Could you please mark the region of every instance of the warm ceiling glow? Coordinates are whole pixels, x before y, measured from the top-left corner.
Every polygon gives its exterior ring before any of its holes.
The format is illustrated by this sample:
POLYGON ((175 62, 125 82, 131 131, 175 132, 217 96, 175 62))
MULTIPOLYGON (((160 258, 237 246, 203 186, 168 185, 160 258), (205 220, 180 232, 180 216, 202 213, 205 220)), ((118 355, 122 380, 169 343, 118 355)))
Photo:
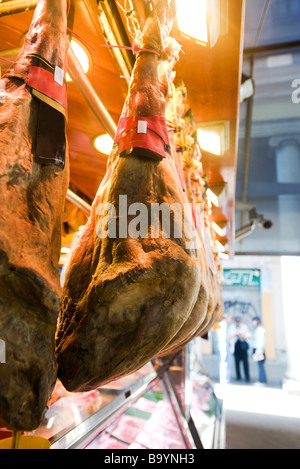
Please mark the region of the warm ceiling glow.
MULTIPOLYGON (((87 73, 89 69, 90 64, 89 63, 89 58, 86 52, 82 46, 76 41, 73 38, 71 41, 71 49, 72 49, 74 53, 84 72, 85 73, 87 73)), ((70 82, 72 80, 69 74, 67 72, 66 76, 66 80, 70 82)))
POLYGON ((208 43, 207 12, 206 0, 176 0, 177 10, 177 17, 178 27, 181 32, 198 40, 205 43, 208 43))
POLYGON ((113 144, 113 140, 110 135, 106 134, 104 134, 95 138, 94 143, 94 145, 97 151, 104 154, 109 155, 111 152, 113 144))

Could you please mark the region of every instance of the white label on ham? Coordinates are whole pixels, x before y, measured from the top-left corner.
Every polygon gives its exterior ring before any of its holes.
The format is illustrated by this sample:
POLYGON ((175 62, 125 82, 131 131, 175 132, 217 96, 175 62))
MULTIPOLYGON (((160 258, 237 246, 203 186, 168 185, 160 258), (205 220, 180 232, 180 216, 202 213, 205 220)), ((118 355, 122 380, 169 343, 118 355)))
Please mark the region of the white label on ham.
POLYGON ((3 104, 6 102, 6 91, 5 82, 1 80, 0 81, 0 103, 3 104))
POLYGON ((148 125, 147 121, 138 121, 137 124, 137 133, 140 134, 147 134, 147 123, 148 125))
POLYGON ((4 341, 0 339, 0 364, 5 364, 6 362, 6 346, 5 341, 4 341))
POLYGON ((60 68, 57 66, 55 66, 54 75, 54 81, 58 83, 61 86, 63 86, 64 75, 64 71, 60 68))

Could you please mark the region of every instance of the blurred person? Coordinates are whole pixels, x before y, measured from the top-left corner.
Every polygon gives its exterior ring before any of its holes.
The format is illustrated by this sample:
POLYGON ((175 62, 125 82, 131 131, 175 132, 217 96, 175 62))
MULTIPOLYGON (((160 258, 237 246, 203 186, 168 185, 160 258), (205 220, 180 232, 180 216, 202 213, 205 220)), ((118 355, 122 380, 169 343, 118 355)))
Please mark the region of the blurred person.
POLYGON ((250 382, 249 364, 248 357, 249 344, 248 341, 251 337, 251 334, 246 324, 242 323, 241 318, 237 316, 234 320, 234 324, 231 326, 229 335, 233 343, 233 351, 235 362, 236 378, 237 382, 241 380, 241 372, 240 367, 241 361, 243 364, 243 368, 245 376, 245 381, 250 382))
POLYGON ((230 325, 233 319, 231 315, 226 315, 225 313, 223 320, 219 324, 219 326, 216 332, 218 342, 219 362, 219 382, 222 384, 228 384, 231 379, 231 365, 232 359, 230 339, 229 331, 230 329, 230 325))
POLYGON ((265 354, 265 330, 261 323, 261 319, 256 315, 252 320, 255 330, 253 336, 253 359, 257 362, 258 366, 258 384, 263 385, 267 385, 267 379, 265 370, 264 365, 266 357, 265 354))

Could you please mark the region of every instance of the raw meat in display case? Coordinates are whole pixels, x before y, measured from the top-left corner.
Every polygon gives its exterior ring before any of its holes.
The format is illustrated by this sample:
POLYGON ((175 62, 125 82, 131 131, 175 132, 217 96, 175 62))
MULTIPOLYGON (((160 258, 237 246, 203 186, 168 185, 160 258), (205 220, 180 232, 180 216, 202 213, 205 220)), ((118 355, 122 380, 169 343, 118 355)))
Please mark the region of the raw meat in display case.
POLYGON ((85 449, 123 448, 132 449, 162 449, 186 449, 186 447, 172 407, 159 383, 154 390, 150 390, 146 393, 112 425, 102 434, 101 434, 85 449))

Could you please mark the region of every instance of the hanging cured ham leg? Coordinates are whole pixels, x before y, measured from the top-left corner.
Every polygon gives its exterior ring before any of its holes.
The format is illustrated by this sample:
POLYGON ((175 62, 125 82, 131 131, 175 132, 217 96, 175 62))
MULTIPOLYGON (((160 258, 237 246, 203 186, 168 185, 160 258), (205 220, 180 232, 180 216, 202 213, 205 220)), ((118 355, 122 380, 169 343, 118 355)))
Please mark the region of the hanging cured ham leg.
MULTIPOLYGON (((197 234, 198 238, 198 253, 201 270, 201 283, 197 299, 193 309, 190 315, 181 328, 166 347, 157 355, 161 357, 168 355, 183 348, 185 344, 189 342, 195 331, 206 322, 207 315, 209 314, 209 306, 211 302, 210 293, 210 286, 207 276, 207 262, 204 248, 201 236, 197 234)), ((172 59, 162 62, 159 67, 161 86, 165 93, 165 98, 168 106, 166 113, 170 123, 176 128, 184 110, 182 105, 183 95, 186 91, 185 87, 180 88, 178 94, 173 84, 175 76, 172 65, 172 59)), ((183 163, 176 150, 175 138, 171 142, 173 149, 173 157, 175 162, 187 203, 190 203, 193 207, 193 192, 191 187, 191 182, 183 170, 183 163)), ((181 125, 185 121, 181 120, 181 125)))
POLYGON ((2 80, 6 90, 4 103, 0 104, 0 208, 0 339, 5 342, 6 354, 6 363, 0 365, 0 423, 15 431, 32 430, 39 426, 55 383, 57 374, 55 351, 55 331, 61 303, 58 263, 60 255, 61 235, 61 219, 69 179, 65 134, 66 92, 62 74, 66 69, 67 40, 66 31, 66 14, 67 6, 65 0, 39 0, 23 47, 16 61, 2 80))
POLYGON ((169 152, 168 135, 165 122, 165 100, 159 86, 158 71, 159 56, 163 51, 164 44, 172 26, 168 1, 159 2, 155 13, 147 19, 139 45, 148 50, 138 54, 128 95, 119 124, 114 149, 109 160, 107 173, 99 189, 92 208, 92 214, 73 254, 64 287, 64 296, 57 336, 57 349, 60 380, 69 391, 86 391, 135 371, 145 364, 169 343, 188 318, 194 306, 200 287, 200 268, 196 250, 186 244, 192 237, 188 229, 189 222, 176 212, 172 212, 174 226, 186 224, 183 236, 179 239, 173 233, 164 237, 164 227, 161 219, 157 225, 158 236, 150 236, 153 226, 152 210, 154 205, 165 203, 168 207, 177 202, 179 207, 184 208, 184 197, 173 160, 169 152), (131 230, 136 221, 132 216, 137 209, 141 211, 140 223, 148 222, 147 230, 135 237, 131 230), (128 235, 124 231, 124 217, 128 207, 128 235), (121 208, 120 196, 127 198, 125 210, 121 208), (111 236, 102 237, 104 231, 111 228, 111 236))
MULTIPOLYGON (((199 218, 196 214, 195 218, 198 219, 196 226, 199 237, 199 251, 201 267, 201 286, 197 300, 193 311, 189 319, 177 336, 167 347, 164 351, 163 355, 174 353, 196 337, 203 336, 219 321, 223 313, 224 307, 222 296, 221 288, 217 278, 216 267, 215 261, 213 257, 213 253, 210 244, 210 238, 206 239, 206 227, 199 224, 199 218), (179 341, 180 338, 184 340, 179 341)), ((186 175, 186 186, 191 197, 195 197, 196 203, 199 203, 197 193, 199 189, 199 181, 196 177, 192 188, 190 178, 186 175)), ((199 200, 202 205, 201 189, 199 200)))

